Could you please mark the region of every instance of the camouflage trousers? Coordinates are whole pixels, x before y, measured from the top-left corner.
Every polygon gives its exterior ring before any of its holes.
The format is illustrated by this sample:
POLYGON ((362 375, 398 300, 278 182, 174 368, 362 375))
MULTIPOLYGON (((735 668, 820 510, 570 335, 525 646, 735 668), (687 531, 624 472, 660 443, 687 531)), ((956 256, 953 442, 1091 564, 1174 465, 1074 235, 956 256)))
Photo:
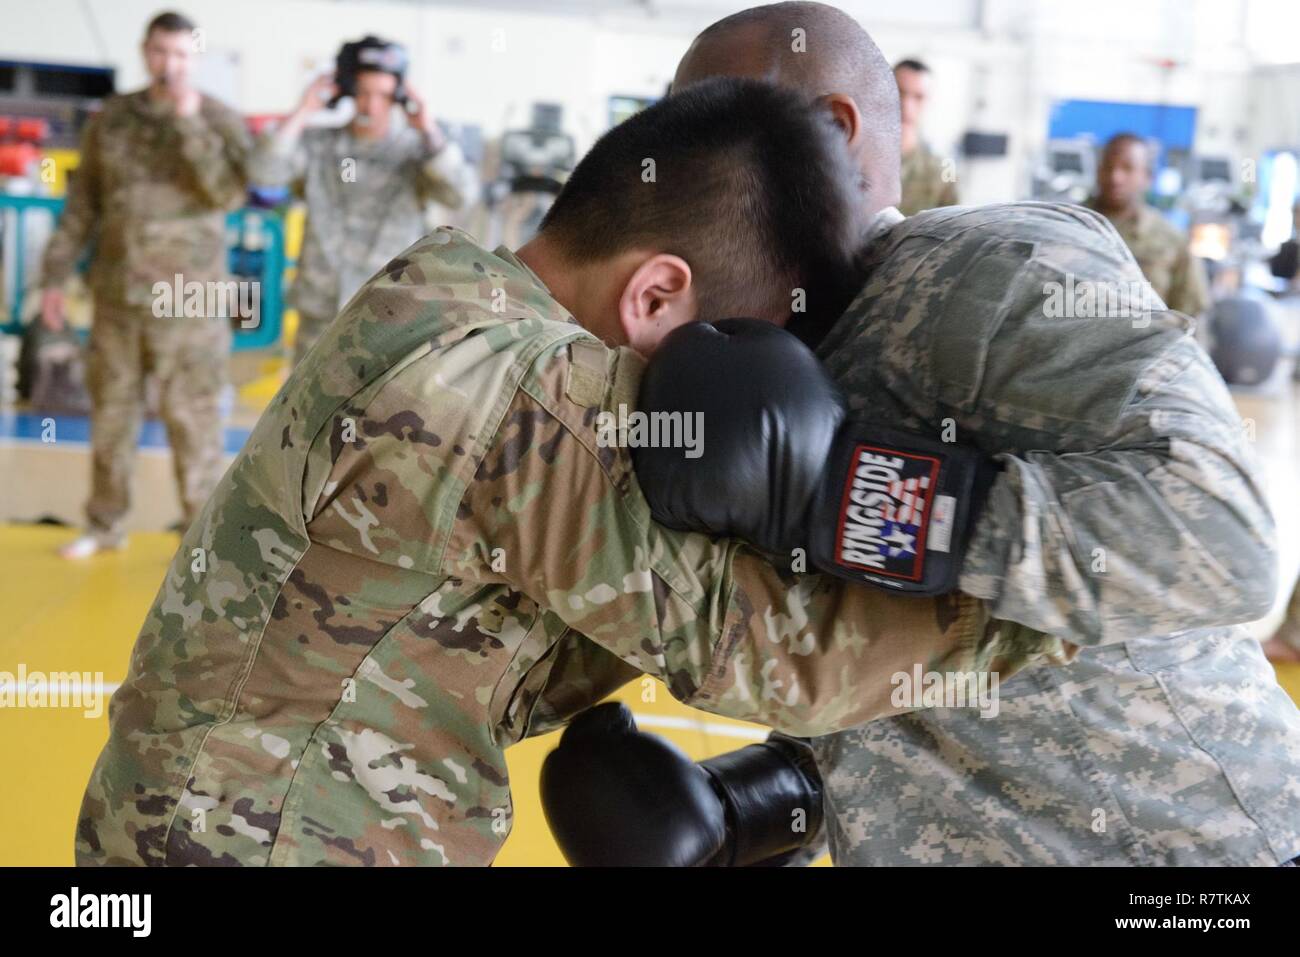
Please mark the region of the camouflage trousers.
POLYGON ((219 398, 226 381, 231 334, 228 320, 158 318, 147 308, 124 306, 96 301, 88 354, 87 384, 91 399, 92 488, 86 510, 89 527, 98 532, 118 533, 130 506, 130 485, 144 408, 145 376, 155 375, 160 389, 160 409, 173 455, 173 465, 185 525, 199 512, 220 476, 222 444, 219 398))
POLYGON ((831 854, 837 866, 967 865, 1271 866, 1300 854, 1300 796, 1295 787, 1300 761, 1300 713, 1278 684, 1256 641, 1236 627, 1088 648, 1069 666, 1029 669, 1001 685, 997 715, 984 717, 970 708, 933 708, 884 719, 812 741, 825 789, 825 810, 831 854))

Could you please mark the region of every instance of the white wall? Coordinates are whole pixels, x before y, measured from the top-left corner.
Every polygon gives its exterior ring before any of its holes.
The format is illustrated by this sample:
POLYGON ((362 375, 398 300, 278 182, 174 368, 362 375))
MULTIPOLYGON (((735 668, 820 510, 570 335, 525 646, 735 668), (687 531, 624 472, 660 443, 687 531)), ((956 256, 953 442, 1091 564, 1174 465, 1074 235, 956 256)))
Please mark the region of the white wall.
MULTIPOLYGON (((940 150, 950 151, 966 128, 1011 135, 1007 159, 969 161, 958 168, 964 200, 975 202, 1018 197, 1027 189, 1030 163, 1043 144, 1051 101, 1071 97, 1199 106, 1197 149, 1245 158, 1257 149, 1300 138, 1300 72, 1260 65, 1263 60, 1300 56, 1300 3, 1290 0, 941 0, 900 4, 895 0, 843 0, 842 5, 870 30, 890 60, 918 55, 935 69, 927 136, 940 150)), ((313 70, 326 68, 341 41, 372 32, 407 43, 413 55, 412 82, 429 97, 434 112, 451 121, 478 123, 490 134, 526 120, 533 100, 563 102, 569 126, 584 147, 606 127, 607 97, 612 94, 660 95, 694 33, 712 20, 749 4, 727 0, 660 0, 646 7, 631 0, 613 0, 422 4, 325 0, 178 0, 177 7, 202 25, 214 60, 226 56, 231 76, 221 87, 245 113, 283 112, 292 106, 313 70)), ((38 3, 7 4, 0 28, 0 57, 115 65, 123 89, 143 81, 137 48, 144 23, 166 0, 42 0, 38 3), (85 6, 93 11, 103 42, 86 21, 85 6)))
MULTIPOLYGON (((683 29, 664 32, 640 18, 608 27, 593 17, 398 3, 340 3, 329 0, 182 0, 173 7, 194 19, 203 28, 210 58, 233 52, 239 63, 234 105, 246 113, 280 113, 291 108, 314 72, 328 68, 341 42, 372 32, 405 43, 412 54, 411 83, 428 97, 434 113, 453 122, 476 122, 492 133, 527 121, 534 100, 563 102, 574 132, 585 146, 605 129, 609 94, 659 95, 691 38, 683 29)), ((138 49, 144 25, 165 0, 89 0, 103 40, 101 45, 78 0, 42 0, 37 4, 8 4, 0 31, 0 58, 116 66, 119 90, 139 86, 145 80, 138 49)))

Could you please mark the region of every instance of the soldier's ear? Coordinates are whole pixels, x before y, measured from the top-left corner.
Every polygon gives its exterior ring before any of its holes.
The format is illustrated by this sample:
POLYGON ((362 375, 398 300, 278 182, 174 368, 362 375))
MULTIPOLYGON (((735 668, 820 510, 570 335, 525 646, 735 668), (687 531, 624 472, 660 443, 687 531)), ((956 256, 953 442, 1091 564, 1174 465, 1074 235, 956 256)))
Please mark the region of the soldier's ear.
POLYGON ((677 326, 694 320, 697 312, 690 265, 679 256, 659 252, 647 258, 632 271, 619 297, 618 305, 619 321, 628 345, 643 355, 650 355, 662 337, 677 326))
POLYGON ((850 95, 841 93, 830 93, 818 98, 819 105, 827 110, 836 126, 843 132, 851 149, 856 149, 863 134, 863 118, 855 101, 850 95))

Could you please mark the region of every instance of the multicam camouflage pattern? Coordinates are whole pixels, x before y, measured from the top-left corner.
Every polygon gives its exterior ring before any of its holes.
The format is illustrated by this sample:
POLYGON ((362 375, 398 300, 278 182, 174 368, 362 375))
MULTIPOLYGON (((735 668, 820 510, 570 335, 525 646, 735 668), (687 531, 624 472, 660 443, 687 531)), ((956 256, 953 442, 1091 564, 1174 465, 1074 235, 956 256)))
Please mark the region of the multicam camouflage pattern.
POLYGON ((181 544, 139 636, 126 679, 110 704, 111 736, 94 769, 80 813, 75 852, 82 864, 486 864, 509 833, 512 811, 503 748, 527 734, 546 678, 594 671, 547 704, 538 721, 559 722, 638 670, 661 678, 678 699, 716 713, 755 720, 796 733, 825 733, 895 712, 889 675, 917 664, 940 669, 1000 668, 1013 673, 1044 655, 1041 640, 1028 645, 991 626, 981 603, 971 598, 905 599, 815 576, 783 577, 741 543, 664 530, 651 523, 626 450, 600 446, 595 417, 635 398, 641 360, 628 350, 609 350, 574 323, 527 268, 503 247, 490 254, 457 230, 439 229, 393 260, 354 298, 283 387, 181 544))
POLYGON ((818 351, 860 415, 940 436, 952 424, 956 437, 997 456, 1003 468, 975 531, 961 579, 961 591, 985 600, 992 616, 1032 644, 1036 633, 1061 635, 1084 648, 1068 666, 1031 669, 1001 685, 1001 712, 989 719, 972 709, 922 709, 814 741, 824 779, 832 851, 838 864, 1276 864, 1300 854, 1300 713, 1279 686, 1257 643, 1233 624, 1264 615, 1276 595, 1273 529, 1241 422, 1222 381, 1191 335, 1187 318, 1170 311, 1142 313, 1130 293, 1139 268, 1105 219, 1079 206, 1022 203, 935 211, 902 221, 889 210, 867 251, 868 283, 818 351), (1050 318, 1044 306, 1048 288, 1067 279, 1115 284, 1136 317, 1050 318))
POLYGON ((188 525, 202 508, 221 476, 223 451, 220 397, 227 380, 226 358, 230 353, 231 329, 226 318, 158 318, 149 310, 96 300, 89 350, 87 384, 92 399, 91 416, 92 475, 91 492, 86 509, 89 527, 100 532, 118 534, 129 510, 131 479, 142 417, 145 376, 153 376, 159 387, 159 414, 165 425, 181 504, 183 525, 188 525))
POLYGON ((118 534, 129 505, 130 480, 142 411, 143 377, 153 374, 160 385, 160 408, 173 454, 184 523, 192 521, 219 477, 222 448, 218 398, 226 381, 230 336, 229 321, 219 317, 155 317, 155 283, 221 282, 228 280, 224 213, 243 202, 248 139, 239 115, 205 95, 197 116, 178 119, 170 106, 153 102, 145 91, 109 98, 100 114, 88 121, 81 145, 81 163, 73 177, 62 216, 43 256, 43 284, 57 287, 70 276, 89 241, 96 242, 88 279, 95 298, 87 383, 92 403, 92 489, 86 512, 91 530, 118 534))
MULTIPOLYGON (((1170 309, 1192 317, 1201 315, 1211 303, 1205 270, 1200 260, 1192 256, 1186 238, 1154 208, 1144 204, 1132 216, 1108 217, 1128 247, 1157 294, 1170 309)), ((1088 207, 1099 211, 1095 199, 1087 202, 1088 207)))
POLYGON ((101 112, 88 122, 81 141, 81 162, 72 178, 64 211, 44 254, 42 284, 56 287, 69 278, 92 237, 97 245, 87 278, 97 301, 148 308, 153 304, 155 282, 171 284, 179 273, 185 282, 223 281, 228 278, 224 212, 238 207, 244 200, 249 139, 238 114, 211 98, 203 95, 197 116, 177 118, 170 105, 155 103, 144 90, 107 99, 101 112))
POLYGON ((907 216, 926 210, 957 205, 959 201, 955 181, 951 176, 945 177, 945 161, 933 153, 925 143, 919 143, 912 151, 901 156, 901 200, 898 209, 907 216))
POLYGON ((291 186, 306 202, 307 216, 304 239, 291 298, 301 317, 293 354, 300 360, 351 296, 390 259, 426 233, 425 210, 431 202, 457 210, 471 197, 476 176, 456 142, 449 142, 435 155, 427 137, 412 128, 398 125, 382 140, 361 140, 347 127, 310 129, 293 138, 285 131, 270 132, 258 141, 250 162, 250 176, 258 186, 291 186))

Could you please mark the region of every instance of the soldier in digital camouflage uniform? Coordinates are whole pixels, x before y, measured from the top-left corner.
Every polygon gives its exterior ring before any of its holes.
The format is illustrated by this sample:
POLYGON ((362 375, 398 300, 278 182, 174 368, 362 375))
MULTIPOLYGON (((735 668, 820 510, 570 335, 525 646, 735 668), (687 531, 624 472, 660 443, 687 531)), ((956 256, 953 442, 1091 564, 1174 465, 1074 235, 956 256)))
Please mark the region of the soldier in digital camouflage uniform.
MULTIPOLYGON (((1241 422, 1221 379, 1179 312, 1147 308, 1138 265, 1103 217, 1081 207, 1037 202, 936 210, 906 219, 890 206, 898 187, 872 169, 890 169, 898 143, 887 64, 851 17, 824 4, 788 3, 751 9, 720 21, 699 37, 678 68, 673 93, 717 74, 761 75, 816 95, 852 131, 875 217, 863 258, 868 278, 857 299, 821 340, 817 350, 856 414, 895 426, 975 444, 1002 464, 965 558, 959 589, 1027 645, 1065 640, 1073 650, 1001 683, 997 717, 984 718, 977 709, 922 709, 814 739, 813 749, 824 783, 830 848, 836 865, 1142 864, 1278 864, 1300 855, 1300 715, 1249 634, 1236 625, 1267 613, 1277 590, 1272 523, 1241 422), (1115 291, 1117 309, 1061 313, 1067 276, 1080 296, 1089 283, 1115 291), (788 39, 795 27, 806 31, 808 53, 791 58, 788 39)), ((586 674, 601 670, 590 651, 586 674)))
POLYGON ((957 205, 959 201, 954 176, 945 161, 938 157, 921 138, 920 123, 928 96, 930 69, 924 62, 908 58, 894 66, 894 77, 899 89, 901 128, 901 200, 898 207, 906 216, 929 209, 957 205))
POLYGON ((1146 142, 1132 134, 1119 134, 1105 143, 1098 166, 1097 193, 1085 204, 1106 216, 1127 245, 1153 289, 1169 309, 1194 317, 1203 313, 1211 302, 1204 266, 1190 251, 1187 238, 1143 199, 1150 186, 1151 156, 1146 142))
POLYGON ((320 78, 308 88, 299 107, 275 130, 258 141, 250 165, 252 181, 263 186, 291 186, 307 205, 305 235, 291 296, 300 319, 292 354, 296 363, 302 358, 352 295, 386 262, 425 233, 425 210, 432 202, 453 210, 474 199, 476 176, 457 143, 446 138, 418 95, 408 89, 404 97, 417 106, 408 123, 393 123, 392 114, 401 74, 376 69, 359 72, 354 93, 355 115, 344 127, 303 129, 307 119, 320 110, 335 88, 333 75, 320 78))
MULTIPOLYGON (((552 209, 582 241, 662 217, 676 247, 718 251, 727 266, 714 281, 702 257, 683 273, 667 254, 624 253, 571 269, 556 267, 555 224, 520 252, 482 250, 465 233, 441 227, 390 262, 349 304, 281 390, 179 548, 136 643, 127 677, 110 704, 111 733, 87 788, 77 827, 76 855, 81 864, 486 864, 509 832, 512 810, 503 749, 543 723, 560 721, 638 671, 661 677, 676 697, 700 708, 804 734, 836 730, 892 711, 887 675, 913 666, 1017 669, 1041 656, 1068 654, 990 627, 979 602, 959 596, 913 602, 818 576, 783 576, 741 543, 664 530, 652 524, 626 449, 600 445, 596 416, 635 402, 641 361, 631 348, 610 348, 576 322, 571 310, 610 336, 611 320, 587 300, 632 309, 633 283, 654 280, 635 301, 653 304, 629 342, 693 317, 694 299, 742 309, 758 292, 788 306, 786 281, 736 282, 748 274, 775 276, 751 229, 717 232, 741 204, 753 222, 758 176, 744 176, 747 151, 717 153, 703 173, 685 150, 735 123, 778 139, 795 169, 817 169, 817 150, 843 149, 834 131, 813 124, 804 99, 768 86, 721 83, 664 102, 617 127, 589 156, 570 182, 584 215, 552 209), (553 671, 571 680, 535 722, 538 694, 553 671), (660 156, 657 193, 640 193, 641 157, 660 156), (614 657, 616 668, 583 674, 588 650, 614 657), (603 225, 583 230, 589 209, 603 210, 603 225)), ((853 173, 842 153, 842 189, 808 188, 820 226, 852 206, 853 173)), ((771 234, 805 256, 798 225, 771 234)))
POLYGON ((1123 292, 1120 316, 1053 317, 1043 288, 1082 280, 1128 288, 1139 272, 1118 236, 1098 215, 1064 205, 1020 203, 926 213, 904 220, 884 212, 867 254, 869 278, 861 294, 817 350, 857 411, 905 427, 938 434, 944 421, 1003 464, 962 567, 961 592, 985 600, 992 617, 1084 646, 1065 668, 1038 668, 1000 686, 1000 713, 990 720, 971 709, 928 709, 815 740, 815 751, 825 779, 831 847, 840 864, 1276 864, 1300 854, 1300 715, 1242 623, 1266 614, 1277 592, 1273 529, 1245 432, 1224 385, 1181 313, 1150 311, 1123 292))
POLYGON ((238 114, 190 86, 189 77, 194 52, 193 24, 176 14, 162 14, 147 28, 143 54, 153 82, 146 90, 109 98, 83 131, 81 157, 59 225, 44 253, 43 272, 45 322, 61 325, 62 288, 89 243, 96 243, 88 274, 95 306, 87 364, 91 399, 92 489, 87 507, 88 531, 63 550, 68 557, 84 557, 102 548, 123 546, 122 524, 129 508, 130 483, 142 415, 144 376, 154 374, 160 384, 160 409, 171 445, 184 524, 196 515, 220 476, 222 448, 219 396, 226 382, 231 331, 228 317, 157 314, 157 282, 174 289, 177 275, 183 284, 227 281, 226 211, 238 207, 244 196, 248 138, 238 114))

